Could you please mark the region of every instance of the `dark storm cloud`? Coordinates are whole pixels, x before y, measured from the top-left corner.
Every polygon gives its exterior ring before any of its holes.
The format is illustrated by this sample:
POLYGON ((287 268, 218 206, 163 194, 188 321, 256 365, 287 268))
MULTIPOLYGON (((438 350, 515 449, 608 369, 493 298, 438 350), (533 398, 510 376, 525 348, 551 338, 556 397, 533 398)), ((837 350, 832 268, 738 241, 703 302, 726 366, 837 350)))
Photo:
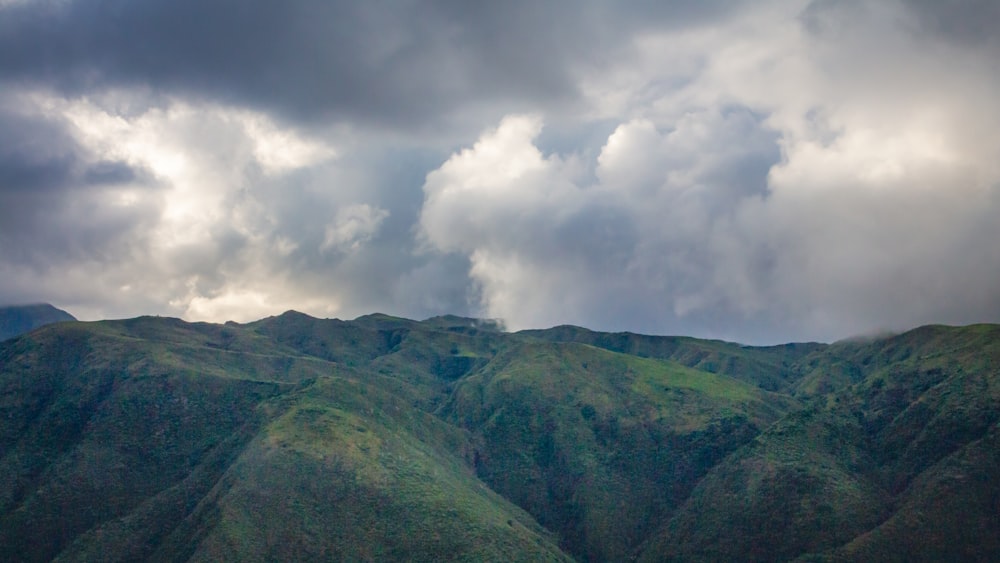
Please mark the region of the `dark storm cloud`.
POLYGON ((118 185, 138 181, 141 177, 133 168, 126 163, 117 161, 111 161, 104 160, 95 163, 87 167, 83 175, 84 182, 89 185, 118 185))
POLYGON ((814 0, 802 11, 801 20, 811 32, 820 32, 830 24, 823 21, 825 17, 837 14, 851 18, 862 17, 873 8, 888 8, 902 28, 925 42, 939 40, 971 50, 989 49, 995 53, 1000 52, 1000 28, 996 25, 1000 18, 1000 4, 994 0, 900 0, 880 5, 860 0, 814 0))
POLYGON ((123 239, 135 235, 132 231, 149 218, 152 210, 148 205, 112 208, 104 205, 105 189, 128 183, 145 184, 153 191, 149 174, 124 162, 106 160, 93 162, 93 156, 72 137, 65 123, 42 116, 20 114, 0 107, 0 199, 0 262, 19 263, 43 270, 53 266, 58 268, 68 260, 88 260, 111 256, 118 250, 123 239))
MULTIPOLYGON (((179 100, 218 106, 248 107, 308 126, 339 121, 386 128, 439 127, 451 115, 473 110, 476 128, 512 109, 540 108, 577 99, 578 73, 612 65, 629 51, 634 32, 702 24, 732 8, 735 2, 642 2, 626 7, 598 2, 457 2, 453 1, 335 2, 300 0, 285 2, 79 0, 68 2, 30 2, 7 4, 0 19, 0 83, 25 90, 40 89, 73 99, 93 99, 103 111, 133 121, 179 100)), ((221 225, 208 231, 200 244, 178 246, 169 257, 174 284, 191 279, 197 294, 215 295, 242 272, 258 261, 269 271, 300 272, 299 279, 336 280, 350 311, 389 308, 409 314, 470 311, 467 258, 416 253, 412 237, 421 208, 423 176, 446 158, 447 152, 416 149, 420 144, 408 141, 394 149, 352 151, 353 168, 365 168, 358 176, 311 167, 272 178, 225 156, 218 160, 243 171, 236 184, 206 185, 205 190, 221 190, 226 208, 219 221, 240 216, 240 233, 221 225), (323 250, 325 230, 340 208, 367 201, 383 214, 374 237, 355 253, 323 250), (272 251, 247 245, 249 236, 272 251), (288 243, 293 249, 284 254, 273 250, 288 243), (248 212, 261 205, 268 213, 248 212)), ((25 257, 55 263, 58 255, 120 255, 122 268, 142 277, 148 266, 125 267, 126 254, 111 239, 129 232, 140 250, 149 232, 132 232, 139 224, 152 229, 156 199, 145 199, 138 210, 97 203, 104 189, 150 179, 128 164, 86 154, 64 130, 68 123, 55 120, 49 132, 57 137, 11 156, 5 170, 23 186, 49 187, 51 197, 34 194, 6 207, 18 210, 18 240, 25 257), (65 212, 85 200, 95 206, 87 217, 65 212), (94 187, 94 197, 81 199, 82 190, 94 187), (58 216, 64 223, 54 230, 50 223, 58 216)), ((189 125, 190 150, 213 154, 243 140, 216 120, 189 125)), ((11 124, 19 143, 42 132, 36 123, 11 124)), ((447 138, 445 147, 467 140, 447 138)))
MULTIPOLYGON (((75 141, 65 132, 60 124, 43 119, 13 115, 0 109, 0 154, 0 193, 33 192, 63 188, 71 178, 79 149, 75 141)), ((5 207, 0 209, 0 213, 14 214, 15 208, 5 207)))
POLYGON ((449 1, 361 2, 294 0, 288 2, 213 0, 96 1, 80 0, 65 2, 29 2, 6 7, 0 22, 0 78, 54 87, 72 96, 107 87, 141 87, 273 110, 305 122, 319 117, 387 123, 428 122, 458 106, 501 100, 536 104, 545 100, 571 99, 575 94, 574 71, 581 65, 607 65, 626 45, 632 31, 659 23, 678 27, 714 16, 733 2, 689 2, 645 3, 632 8, 587 2, 459 2, 449 1))
POLYGON ((917 15, 924 30, 943 36, 954 42, 970 46, 975 46, 987 43, 992 45, 994 49, 1000 47, 1000 30, 997 25, 1000 20, 1000 4, 994 0, 904 0, 904 4, 917 15))
POLYGON ((419 0, 384 1, 0 0, 0 301, 52 300, 84 318, 155 313, 209 320, 246 320, 296 307, 311 314, 349 317, 377 310, 414 317, 451 313, 504 317, 513 328, 570 322, 603 329, 696 334, 758 343, 805 338, 834 339, 856 332, 926 323, 995 320, 1000 313, 998 229, 1000 110, 996 102, 997 3, 980 0, 965 2, 825 0, 575 2, 419 0))

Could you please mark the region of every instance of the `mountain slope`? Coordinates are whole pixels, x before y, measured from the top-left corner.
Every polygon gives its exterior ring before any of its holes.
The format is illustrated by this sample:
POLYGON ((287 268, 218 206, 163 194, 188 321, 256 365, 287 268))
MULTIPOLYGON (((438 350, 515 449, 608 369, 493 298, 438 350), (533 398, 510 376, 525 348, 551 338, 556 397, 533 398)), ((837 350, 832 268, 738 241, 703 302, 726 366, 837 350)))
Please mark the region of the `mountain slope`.
POLYGON ((569 560, 892 560, 993 559, 1000 556, 995 530, 999 502, 1000 326, 928 327, 874 341, 756 348, 687 338, 598 333, 572 327, 507 334, 495 323, 446 316, 419 322, 379 314, 348 321, 318 319, 291 312, 247 324, 218 325, 155 317, 47 326, 0 344, 0 559, 16 561, 77 560, 569 560))
MULTIPOLYGON (((48 327, 0 348, 0 501, 0 555, 12 560, 167 559, 269 558, 284 559, 320 558, 441 560, 443 553, 459 560, 561 560, 566 558, 534 519, 478 483, 461 456, 466 444, 464 433, 415 408, 423 389, 316 357, 246 328, 147 317, 116 322, 78 323, 48 327)), ((338 342, 336 354, 357 352, 353 342, 338 342)))
POLYGON ((567 550, 586 560, 621 560, 677 506, 705 471, 793 407, 795 402, 767 393, 740 381, 686 368, 678 364, 615 353, 581 344, 528 342, 505 350, 481 372, 463 379, 455 389, 452 401, 441 411, 445 418, 470 431, 477 439, 476 472, 486 483, 536 516, 542 524, 559 533, 567 550))
POLYGON ((749 561, 787 560, 811 554, 814 558, 838 560, 994 560, 1000 557, 1000 544, 988 530, 995 529, 1000 487, 994 452, 1000 411, 1000 327, 982 325, 961 328, 927 327, 870 343, 831 346, 807 362, 811 370, 825 371, 822 365, 848 367, 859 374, 859 381, 822 396, 807 409, 781 420, 709 472, 671 522, 657 535, 643 555, 645 560, 694 560, 738 558, 749 561))

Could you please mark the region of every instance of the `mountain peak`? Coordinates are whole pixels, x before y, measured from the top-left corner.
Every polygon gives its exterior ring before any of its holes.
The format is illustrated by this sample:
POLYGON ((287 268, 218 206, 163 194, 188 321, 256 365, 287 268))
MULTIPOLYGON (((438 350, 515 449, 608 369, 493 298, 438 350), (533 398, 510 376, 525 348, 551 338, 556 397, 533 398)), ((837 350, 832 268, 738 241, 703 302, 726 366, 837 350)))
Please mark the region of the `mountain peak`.
POLYGON ((76 321, 75 317, 64 311, 46 303, 33 303, 35 304, 0 306, 0 341, 8 339, 30 331, 45 325, 57 322, 76 321))

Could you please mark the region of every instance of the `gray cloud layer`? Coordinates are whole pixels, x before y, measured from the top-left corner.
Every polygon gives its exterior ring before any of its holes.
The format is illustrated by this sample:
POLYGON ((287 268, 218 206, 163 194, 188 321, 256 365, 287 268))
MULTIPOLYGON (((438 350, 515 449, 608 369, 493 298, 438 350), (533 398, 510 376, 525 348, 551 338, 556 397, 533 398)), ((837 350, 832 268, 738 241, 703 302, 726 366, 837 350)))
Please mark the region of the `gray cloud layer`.
POLYGON ((575 97, 577 67, 600 66, 626 49, 631 33, 654 26, 678 27, 715 17, 736 2, 642 2, 627 10, 597 2, 539 2, 525 1, 474 3, 445 0, 352 2, 308 0, 251 3, 217 0, 92 1, 51 2, 43 1, 16 3, 6 9, 0 28, 0 70, 9 77, 54 87, 67 95, 81 95, 105 87, 139 87, 251 106, 307 122, 322 118, 396 125, 416 123, 434 124, 458 105, 479 105, 496 101, 528 107, 575 97))
POLYGON ((825 339, 933 322, 1000 321, 1000 164, 1000 114, 995 3, 900 0, 875 4, 846 0, 743 2, 325 2, 301 0, 280 3, 0 0, 0 284, 0 301, 52 301, 84 318, 158 313, 213 320, 246 320, 292 308, 343 318, 377 310, 417 317, 449 312, 502 317, 514 328, 571 322, 601 329, 693 334, 754 342, 825 339))

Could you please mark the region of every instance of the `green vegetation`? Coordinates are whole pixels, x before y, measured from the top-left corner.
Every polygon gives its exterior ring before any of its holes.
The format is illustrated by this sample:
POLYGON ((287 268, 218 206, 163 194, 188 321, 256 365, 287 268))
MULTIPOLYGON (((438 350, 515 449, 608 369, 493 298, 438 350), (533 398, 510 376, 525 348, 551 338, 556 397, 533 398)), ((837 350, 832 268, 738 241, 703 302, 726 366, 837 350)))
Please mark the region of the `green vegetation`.
POLYGON ((163 560, 672 561, 737 560, 755 561, 988 560, 1000 558, 996 529, 1000 484, 1000 326, 930 327, 870 341, 755 347, 686 338, 597 333, 574 327, 505 334, 497 323, 447 316, 420 322, 374 314, 351 321, 322 320, 291 312, 252 323, 217 325, 154 317, 46 326, 0 344, 0 559, 14 561, 163 560))
POLYGON ((474 464, 478 475, 495 490, 529 511, 542 525, 559 533, 564 550, 589 560, 620 560, 627 555, 674 510, 706 470, 779 417, 792 403, 782 398, 769 402, 767 393, 741 382, 670 363, 615 353, 585 345, 529 342, 509 347, 478 373, 462 379, 440 414, 477 437, 474 464))

